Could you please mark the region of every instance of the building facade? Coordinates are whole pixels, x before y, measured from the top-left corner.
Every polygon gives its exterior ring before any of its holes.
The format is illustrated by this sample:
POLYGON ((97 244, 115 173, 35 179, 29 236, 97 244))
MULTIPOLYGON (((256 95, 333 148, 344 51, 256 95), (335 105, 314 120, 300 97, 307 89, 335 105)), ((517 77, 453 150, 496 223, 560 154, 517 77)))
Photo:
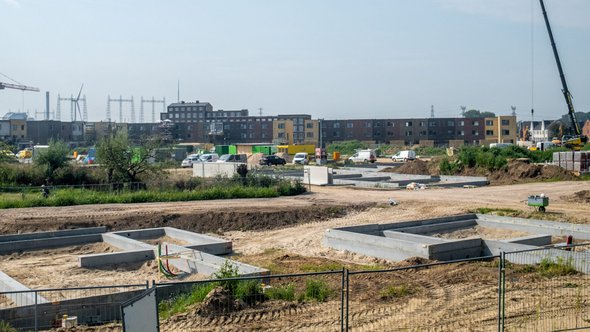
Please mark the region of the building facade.
POLYGON ((495 117, 488 117, 484 119, 485 123, 485 138, 483 144, 488 145, 492 143, 509 143, 516 144, 517 138, 516 120, 516 116, 497 116, 495 117))

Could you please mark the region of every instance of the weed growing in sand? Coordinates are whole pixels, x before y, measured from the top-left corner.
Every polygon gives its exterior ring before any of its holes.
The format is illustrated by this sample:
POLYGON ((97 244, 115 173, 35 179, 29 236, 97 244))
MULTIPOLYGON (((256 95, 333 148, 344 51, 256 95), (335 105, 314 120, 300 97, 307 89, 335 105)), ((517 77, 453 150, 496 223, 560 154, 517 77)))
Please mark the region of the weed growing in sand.
POLYGON ((266 297, 272 300, 295 301, 295 289, 293 284, 289 284, 287 285, 273 287, 266 289, 264 293, 266 297))
POLYGON ((573 267, 573 262, 572 258, 564 259, 562 257, 558 257, 554 260, 550 258, 544 258, 541 262, 538 267, 538 272, 541 276, 549 278, 576 274, 579 272, 573 267))
POLYGON ((306 281, 306 286, 305 293, 300 295, 299 300, 303 301, 304 300, 314 300, 318 302, 325 302, 329 296, 333 293, 326 282, 321 280, 315 279, 310 279, 306 281))
POLYGON ((386 300, 384 299, 400 298, 406 296, 411 295, 415 293, 415 289, 410 286, 406 285, 402 285, 400 286, 389 286, 380 292, 380 298, 386 300))

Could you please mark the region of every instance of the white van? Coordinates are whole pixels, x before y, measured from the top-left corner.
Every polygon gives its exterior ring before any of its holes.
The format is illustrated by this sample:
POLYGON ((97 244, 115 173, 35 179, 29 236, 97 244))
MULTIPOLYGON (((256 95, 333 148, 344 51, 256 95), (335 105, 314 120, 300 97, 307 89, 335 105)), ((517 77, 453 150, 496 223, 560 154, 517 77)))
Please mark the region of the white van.
POLYGON ((293 164, 300 164, 304 165, 308 164, 308 153, 306 152, 298 152, 300 153, 296 153, 293 158, 293 164))
POLYGON ((397 162, 405 162, 409 160, 415 160, 416 156, 416 155, 415 151, 411 150, 405 150, 397 152, 395 155, 391 156, 392 161, 397 162))
POLYGON ((200 162, 215 162, 219 159, 219 155, 216 153, 210 153, 206 154, 202 154, 200 157, 200 162))
POLYGON ((353 155, 347 159, 353 162, 369 162, 374 163, 376 160, 376 156, 374 150, 369 149, 365 150, 359 150, 353 155))

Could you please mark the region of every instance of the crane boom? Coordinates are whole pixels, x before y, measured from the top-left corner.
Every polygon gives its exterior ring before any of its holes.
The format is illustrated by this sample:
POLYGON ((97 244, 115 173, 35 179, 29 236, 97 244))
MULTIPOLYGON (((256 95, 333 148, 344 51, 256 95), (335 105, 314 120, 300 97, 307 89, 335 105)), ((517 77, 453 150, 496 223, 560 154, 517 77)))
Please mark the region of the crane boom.
POLYGON ((575 111, 572 100, 572 97, 569 91, 557 49, 543 0, 539 0, 546 26, 549 36, 553 52, 558 69, 562 86, 562 91, 568 108, 568 112, 572 125, 575 137, 562 140, 565 144, 575 149, 578 149, 587 142, 588 138, 582 135, 581 129, 576 117, 575 111))
POLYGON ((40 91, 39 88, 35 87, 31 87, 23 85, 12 84, 8 83, 0 82, 0 89, 10 88, 11 89, 16 89, 24 91, 33 91, 38 92, 40 91))

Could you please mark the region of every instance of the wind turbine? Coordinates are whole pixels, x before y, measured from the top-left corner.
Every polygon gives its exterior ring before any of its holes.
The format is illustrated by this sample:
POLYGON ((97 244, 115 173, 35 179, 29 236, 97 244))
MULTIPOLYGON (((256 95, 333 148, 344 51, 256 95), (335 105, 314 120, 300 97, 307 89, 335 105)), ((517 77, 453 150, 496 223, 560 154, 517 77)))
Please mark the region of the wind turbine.
POLYGON ((76 118, 78 114, 79 114, 81 121, 84 122, 84 118, 83 117, 80 109, 79 102, 81 94, 84 84, 82 84, 77 97, 74 101, 76 109, 74 111, 74 121, 75 123, 77 119, 76 118))

